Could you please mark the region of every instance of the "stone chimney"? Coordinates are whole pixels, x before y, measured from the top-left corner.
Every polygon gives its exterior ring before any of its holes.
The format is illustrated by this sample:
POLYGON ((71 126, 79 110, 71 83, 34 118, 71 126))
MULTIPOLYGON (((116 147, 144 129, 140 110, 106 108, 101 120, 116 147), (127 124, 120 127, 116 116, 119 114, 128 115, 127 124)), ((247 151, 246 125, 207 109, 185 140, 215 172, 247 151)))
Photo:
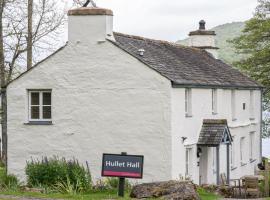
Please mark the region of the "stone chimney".
POLYGON ((189 46, 198 48, 203 49, 210 53, 216 58, 218 58, 218 51, 217 53, 218 48, 216 46, 215 35, 216 37, 215 31, 206 30, 205 26, 206 22, 203 20, 202 19, 199 23, 199 29, 195 31, 190 32, 189 35, 189 46))
POLYGON ((106 41, 106 38, 114 40, 113 35, 113 13, 111 10, 107 9, 92 7, 84 7, 80 8, 74 9, 68 11, 68 39, 70 43, 97 43, 106 41))

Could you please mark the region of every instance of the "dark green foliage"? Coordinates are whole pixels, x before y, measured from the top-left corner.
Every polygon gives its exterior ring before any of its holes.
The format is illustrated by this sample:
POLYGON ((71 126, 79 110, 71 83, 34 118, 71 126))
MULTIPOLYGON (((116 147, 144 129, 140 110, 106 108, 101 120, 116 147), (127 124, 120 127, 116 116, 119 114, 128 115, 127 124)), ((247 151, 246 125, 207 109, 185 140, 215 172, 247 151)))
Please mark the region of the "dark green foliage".
POLYGON ((245 58, 235 63, 235 65, 239 68, 245 73, 262 84, 266 89, 264 93, 264 111, 266 111, 266 115, 264 117, 264 129, 263 127, 265 137, 270 135, 269 126, 269 118, 267 115, 270 111, 269 107, 270 95, 270 18, 269 14, 270 8, 270 4, 269 0, 258 0, 259 4, 257 8, 253 18, 246 22, 245 28, 243 30, 242 35, 238 37, 231 41, 236 49, 238 53, 245 54, 246 56, 245 58))
POLYGON ((16 176, 7 174, 5 168, 1 167, 0 168, 0 189, 3 190, 14 190, 18 189, 20 185, 19 186, 19 182, 16 176))
POLYGON ((63 187, 68 186, 70 190, 78 191, 82 192, 87 191, 91 188, 91 177, 88 171, 84 167, 79 164, 77 160, 71 160, 67 161, 63 158, 61 159, 54 157, 49 159, 45 157, 41 161, 37 160, 33 160, 27 163, 26 169, 27 181, 28 185, 32 187, 39 187, 58 188, 59 184, 61 184, 61 190, 64 190, 63 187))

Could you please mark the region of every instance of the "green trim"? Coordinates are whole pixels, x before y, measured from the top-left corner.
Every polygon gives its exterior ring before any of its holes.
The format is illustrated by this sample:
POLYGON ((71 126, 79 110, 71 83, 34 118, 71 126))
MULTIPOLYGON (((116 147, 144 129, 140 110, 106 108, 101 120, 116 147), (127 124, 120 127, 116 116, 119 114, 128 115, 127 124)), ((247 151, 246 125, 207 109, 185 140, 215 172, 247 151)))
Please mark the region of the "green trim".
POLYGON ((242 89, 249 90, 261 90, 265 87, 261 86, 242 86, 226 85, 217 85, 195 84, 180 84, 172 82, 172 87, 175 88, 194 88, 211 89, 235 89, 244 90, 242 89))

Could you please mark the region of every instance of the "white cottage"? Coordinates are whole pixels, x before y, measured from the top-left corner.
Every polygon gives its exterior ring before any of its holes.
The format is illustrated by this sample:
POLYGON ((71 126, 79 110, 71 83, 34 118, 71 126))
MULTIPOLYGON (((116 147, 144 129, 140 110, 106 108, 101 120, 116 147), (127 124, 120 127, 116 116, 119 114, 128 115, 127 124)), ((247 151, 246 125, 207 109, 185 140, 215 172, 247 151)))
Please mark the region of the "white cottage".
POLYGON ((27 159, 56 155, 68 158, 76 157, 83 163, 88 160, 94 179, 100 178, 102 153, 126 153, 146 156, 143 182, 168 180, 189 177, 196 183, 219 183, 219 174, 225 173, 232 178, 237 178, 243 175, 253 174, 257 164, 261 159, 261 86, 232 67, 215 58, 216 52, 214 32, 205 30, 205 22, 201 21, 199 30, 190 33, 190 48, 176 44, 113 32, 113 14, 111 10, 96 8, 80 8, 69 11, 69 40, 67 44, 52 55, 21 75, 9 84, 7 89, 8 111, 8 171, 25 179, 24 169, 27 159))

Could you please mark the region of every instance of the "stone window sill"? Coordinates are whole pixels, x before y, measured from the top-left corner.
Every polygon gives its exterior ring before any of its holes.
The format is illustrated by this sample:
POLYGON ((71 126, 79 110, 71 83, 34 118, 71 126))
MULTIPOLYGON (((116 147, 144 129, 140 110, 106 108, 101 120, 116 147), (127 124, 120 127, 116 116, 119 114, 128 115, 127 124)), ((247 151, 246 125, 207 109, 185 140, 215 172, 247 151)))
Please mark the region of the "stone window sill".
POLYGON ((241 163, 241 167, 246 166, 248 164, 246 163, 241 163))
POLYGON ((233 171, 237 169, 237 167, 233 167, 232 165, 231 170, 232 171, 233 171))
POLYGON ((24 125, 53 125, 52 121, 29 121, 28 123, 24 123, 24 125))

